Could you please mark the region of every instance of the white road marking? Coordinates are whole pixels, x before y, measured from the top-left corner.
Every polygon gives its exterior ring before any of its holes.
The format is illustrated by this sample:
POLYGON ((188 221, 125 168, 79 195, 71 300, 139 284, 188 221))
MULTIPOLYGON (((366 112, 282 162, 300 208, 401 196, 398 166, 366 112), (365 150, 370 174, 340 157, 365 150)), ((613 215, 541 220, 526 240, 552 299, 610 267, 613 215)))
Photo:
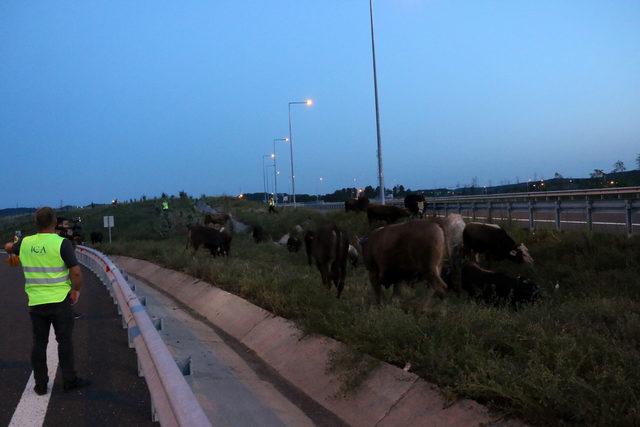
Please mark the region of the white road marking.
POLYGON ((58 347, 53 327, 51 327, 49 334, 49 342, 47 348, 47 364, 50 380, 47 394, 41 396, 37 395, 33 389, 35 385, 35 380, 33 372, 32 372, 9 425, 9 427, 21 427, 42 426, 44 421, 51 394, 53 383, 58 366, 58 347))

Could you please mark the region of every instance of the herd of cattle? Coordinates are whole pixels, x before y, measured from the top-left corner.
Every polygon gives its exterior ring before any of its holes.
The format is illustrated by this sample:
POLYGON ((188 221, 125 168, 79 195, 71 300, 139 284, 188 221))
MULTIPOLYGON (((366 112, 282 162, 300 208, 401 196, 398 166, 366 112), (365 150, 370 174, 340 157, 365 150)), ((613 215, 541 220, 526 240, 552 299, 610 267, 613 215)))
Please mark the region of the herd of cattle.
MULTIPOLYGON (((369 233, 359 237, 331 223, 315 227, 311 223, 297 226, 280 241, 291 252, 298 252, 304 244, 309 265, 315 264, 320 273, 322 283, 329 289, 335 285, 338 299, 344 290, 348 261, 356 268, 359 260, 363 260, 378 304, 382 303, 382 287, 393 287, 394 298, 400 297, 402 283, 414 284, 425 281, 428 291, 427 304, 433 294, 442 298, 451 287, 457 294, 465 290, 470 297, 495 305, 508 304, 515 308, 522 304, 532 302, 539 296, 539 289, 532 281, 489 270, 491 262, 505 259, 520 264, 532 264, 533 260, 525 246, 517 243, 499 225, 471 222, 466 224, 460 214, 450 214, 445 217, 424 217, 426 202, 422 195, 409 195, 405 200, 405 208, 372 204, 364 197, 345 202, 345 211, 366 212, 370 227, 369 233), (481 259, 486 266, 480 266, 481 259)), ((204 224, 189 226, 187 248, 191 246, 195 252, 201 246, 209 250, 212 256, 229 255, 233 232, 233 221, 228 213, 205 215, 204 224)), ((252 237, 257 244, 269 240, 260 225, 252 225, 252 237)))

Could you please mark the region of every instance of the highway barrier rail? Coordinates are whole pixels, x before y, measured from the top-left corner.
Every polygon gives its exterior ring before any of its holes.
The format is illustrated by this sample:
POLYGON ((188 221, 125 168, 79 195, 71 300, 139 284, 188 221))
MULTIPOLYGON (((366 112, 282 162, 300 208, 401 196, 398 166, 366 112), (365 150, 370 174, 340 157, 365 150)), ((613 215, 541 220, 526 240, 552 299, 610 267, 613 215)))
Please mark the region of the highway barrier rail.
MULTIPOLYGON (((633 223, 633 218, 640 210, 640 187, 617 188, 519 193, 510 193, 486 195, 431 197, 427 197, 427 214, 444 215, 454 212, 462 214, 474 220, 483 219, 489 222, 493 220, 526 221, 530 230, 536 229, 536 222, 545 222, 554 223, 557 230, 561 230, 563 223, 584 224, 591 232, 594 224, 624 227, 630 236, 639 225, 633 223), (618 221, 594 221, 594 214, 602 216, 603 214, 615 217, 618 221)), ((303 204, 297 203, 301 207, 324 210, 344 210, 344 202, 332 202, 328 203, 316 202, 303 204)), ((404 207, 404 199, 389 199, 386 204, 404 207)))
POLYGON ((128 329, 129 343, 135 348, 138 362, 138 374, 145 378, 151 397, 153 421, 158 421, 163 426, 212 426, 201 407, 147 313, 142 302, 136 296, 122 273, 108 257, 100 252, 86 246, 77 246, 76 251, 79 262, 94 272, 108 289, 116 304, 121 315, 123 328, 128 329))

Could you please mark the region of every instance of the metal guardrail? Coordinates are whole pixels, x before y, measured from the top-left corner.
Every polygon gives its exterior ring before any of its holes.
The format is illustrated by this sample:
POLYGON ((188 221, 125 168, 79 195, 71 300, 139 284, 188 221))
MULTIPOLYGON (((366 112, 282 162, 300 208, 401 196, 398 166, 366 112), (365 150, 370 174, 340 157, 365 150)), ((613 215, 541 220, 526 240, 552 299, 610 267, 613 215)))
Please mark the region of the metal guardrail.
POLYGON ((109 290, 122 317, 123 328, 127 329, 130 342, 135 348, 138 361, 138 375, 144 376, 151 396, 153 421, 159 421, 162 426, 212 426, 198 402, 148 315, 143 305, 132 290, 122 273, 108 257, 100 252, 86 246, 77 246, 76 251, 79 261, 95 273, 109 290))
MULTIPOLYGON (((451 212, 465 214, 474 221, 479 213, 484 213, 483 219, 490 222, 495 219, 510 221, 515 220, 524 220, 528 222, 528 228, 532 230, 536 228, 536 222, 547 222, 551 220, 539 218, 540 214, 550 214, 557 230, 561 230, 563 223, 576 223, 584 222, 587 228, 592 232, 594 223, 598 225, 593 219, 593 214, 609 214, 622 215, 622 222, 607 224, 625 226, 627 234, 631 235, 634 230, 633 215, 640 211, 640 186, 619 189, 587 190, 577 192, 517 193, 483 196, 438 197, 428 198, 426 208, 428 214, 439 215, 445 215, 451 212), (583 221, 573 221, 563 220, 562 215, 567 214, 582 214, 583 221), (613 194, 621 198, 610 199, 604 198, 613 194), (524 218, 515 218, 519 214, 525 213, 524 218), (537 197, 530 197, 533 193, 537 197)), ((344 202, 334 202, 324 203, 307 203, 300 207, 322 210, 344 210, 344 202)), ((398 199, 387 200, 388 205, 404 207, 404 200, 398 199)))

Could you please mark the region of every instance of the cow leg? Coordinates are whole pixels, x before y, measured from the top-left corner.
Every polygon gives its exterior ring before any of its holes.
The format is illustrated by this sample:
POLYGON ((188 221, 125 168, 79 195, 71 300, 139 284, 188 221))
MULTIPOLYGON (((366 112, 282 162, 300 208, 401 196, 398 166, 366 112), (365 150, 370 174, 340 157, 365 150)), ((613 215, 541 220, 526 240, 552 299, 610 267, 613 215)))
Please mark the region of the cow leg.
POLYGON ((379 279, 378 274, 375 272, 369 272, 369 276, 370 282, 374 291, 375 296, 376 300, 376 304, 380 306, 382 302, 382 286, 379 279))
POLYGON ((402 282, 398 282, 393 285, 392 298, 392 302, 395 303, 399 303, 401 299, 402 293, 402 282))

